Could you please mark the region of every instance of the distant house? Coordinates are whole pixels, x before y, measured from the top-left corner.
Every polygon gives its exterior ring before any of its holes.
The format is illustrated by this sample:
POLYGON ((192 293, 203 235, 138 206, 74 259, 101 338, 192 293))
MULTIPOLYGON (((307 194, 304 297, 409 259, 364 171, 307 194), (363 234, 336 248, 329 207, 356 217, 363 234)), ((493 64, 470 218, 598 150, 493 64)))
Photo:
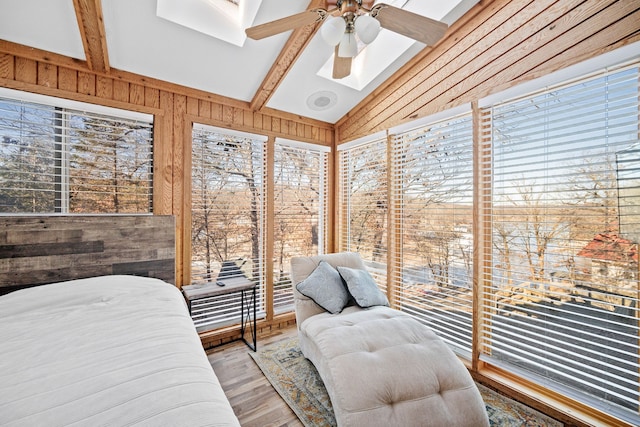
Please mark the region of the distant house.
POLYGON ((638 244, 621 237, 616 232, 598 233, 577 255, 577 267, 582 279, 582 286, 601 288, 604 283, 608 292, 621 293, 625 290, 636 290, 638 277, 638 244), (602 284, 598 287, 596 283, 602 284))

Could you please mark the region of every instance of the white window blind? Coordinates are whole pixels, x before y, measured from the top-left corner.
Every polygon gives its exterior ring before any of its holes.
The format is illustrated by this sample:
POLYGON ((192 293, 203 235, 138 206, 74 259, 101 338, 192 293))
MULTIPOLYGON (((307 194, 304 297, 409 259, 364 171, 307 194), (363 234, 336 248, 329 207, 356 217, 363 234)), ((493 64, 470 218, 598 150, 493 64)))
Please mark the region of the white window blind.
MULTIPOLYGON (((245 277, 258 283, 262 283, 263 271, 262 256, 264 244, 264 154, 266 138, 258 136, 199 125, 194 127, 192 135, 192 197, 191 220, 192 239, 191 280, 193 284, 215 282, 218 277, 245 277)), ((192 311, 194 322, 199 329, 210 328, 238 322, 240 298, 237 293, 193 302, 192 311)))
POLYGON ((485 130, 493 153, 487 152, 483 175, 492 177, 492 204, 483 220, 492 230, 491 266, 484 271, 482 301, 485 308, 482 359, 531 378, 563 393, 639 424, 639 319, 638 245, 640 241, 640 196, 639 96, 639 74, 637 66, 607 72, 490 107, 483 111, 485 130))
POLYGON ((341 250, 359 253, 379 287, 386 290, 387 286, 388 187, 387 182, 387 139, 384 137, 352 147, 343 148, 339 147, 340 179, 340 228, 341 250))
POLYGON ((274 309, 276 313, 290 311, 293 307, 293 296, 289 268, 291 256, 310 256, 324 253, 326 237, 326 213, 328 165, 328 150, 323 147, 291 141, 276 139, 274 154, 274 247, 274 309))
POLYGON ((150 116, 138 118, 128 112, 122 112, 122 116, 82 110, 59 106, 54 98, 45 98, 50 104, 23 101, 18 99, 0 98, 0 212, 7 213, 148 213, 152 211, 153 146, 152 140, 153 126, 150 116))
POLYGON ((391 279, 396 293, 395 297, 400 309, 411 314, 429 326, 457 352, 466 357, 470 357, 472 338, 472 296, 473 204, 472 116, 468 113, 422 126, 418 129, 393 136, 391 195, 394 214, 393 227, 397 232, 399 241, 392 257, 394 275, 391 279))

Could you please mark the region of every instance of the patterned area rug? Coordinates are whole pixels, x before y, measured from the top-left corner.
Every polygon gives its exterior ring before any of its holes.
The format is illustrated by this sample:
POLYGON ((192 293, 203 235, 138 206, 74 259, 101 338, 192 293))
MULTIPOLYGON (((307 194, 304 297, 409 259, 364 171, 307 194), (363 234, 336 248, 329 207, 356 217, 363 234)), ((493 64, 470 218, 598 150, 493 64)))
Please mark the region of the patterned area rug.
MULTIPOLYGON (((258 353, 248 352, 273 386, 292 409, 306 427, 317 427, 336 426, 335 418, 329 397, 316 369, 313 364, 302 355, 297 343, 297 338, 293 338, 277 343, 264 346, 258 353)), ((479 389, 483 397, 492 426, 515 427, 526 427, 563 426, 561 423, 534 410, 497 393, 490 389, 478 384, 479 389)))

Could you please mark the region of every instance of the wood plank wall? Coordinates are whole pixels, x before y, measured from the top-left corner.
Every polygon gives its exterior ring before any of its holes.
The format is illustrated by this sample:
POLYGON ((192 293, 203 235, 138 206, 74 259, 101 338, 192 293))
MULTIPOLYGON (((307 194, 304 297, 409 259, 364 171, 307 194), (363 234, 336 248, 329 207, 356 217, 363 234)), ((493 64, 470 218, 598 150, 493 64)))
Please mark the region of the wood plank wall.
POLYGON ((173 216, 147 215, 80 215, 76 216, 56 215, 28 215, 24 216, 0 216, 0 295, 22 287, 101 275, 126 274, 158 278, 171 283, 175 282, 175 221, 173 216))
POLYGON ((190 130, 193 122, 265 135, 269 137, 271 143, 278 137, 329 146, 334 145, 334 128, 332 124, 303 118, 291 114, 263 108, 262 112, 253 111, 248 103, 118 70, 112 68, 104 72, 91 72, 85 62, 44 51, 0 40, 0 87, 20 90, 112 107, 154 114, 154 214, 176 215, 176 284, 181 286, 185 280, 183 265, 189 260, 183 260, 184 254, 188 254, 189 230, 185 223, 188 219, 184 212, 189 206, 189 195, 184 193, 191 175, 185 169, 190 153, 184 153, 190 146, 190 130))
POLYGON ((428 48, 364 100, 336 124, 338 142, 354 139, 450 108, 470 103, 483 97, 631 43, 640 40, 640 2, 633 0, 482 0, 459 21, 452 26, 442 40, 432 48, 428 48))

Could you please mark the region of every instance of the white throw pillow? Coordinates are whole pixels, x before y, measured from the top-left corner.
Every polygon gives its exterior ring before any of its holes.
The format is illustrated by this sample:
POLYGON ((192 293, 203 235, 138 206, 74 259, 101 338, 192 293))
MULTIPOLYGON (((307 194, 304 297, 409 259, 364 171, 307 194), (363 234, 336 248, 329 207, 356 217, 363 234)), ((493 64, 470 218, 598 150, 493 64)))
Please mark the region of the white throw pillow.
POLYGON ((314 271, 305 279, 296 285, 296 289, 305 296, 312 299, 314 302, 332 314, 340 313, 349 301, 349 294, 338 271, 325 261, 321 261, 314 271))
POLYGON ((369 273, 365 270, 342 267, 338 266, 337 269, 340 275, 347 285, 348 290, 351 295, 359 306, 363 308, 374 306, 389 306, 388 298, 379 288, 369 273))

